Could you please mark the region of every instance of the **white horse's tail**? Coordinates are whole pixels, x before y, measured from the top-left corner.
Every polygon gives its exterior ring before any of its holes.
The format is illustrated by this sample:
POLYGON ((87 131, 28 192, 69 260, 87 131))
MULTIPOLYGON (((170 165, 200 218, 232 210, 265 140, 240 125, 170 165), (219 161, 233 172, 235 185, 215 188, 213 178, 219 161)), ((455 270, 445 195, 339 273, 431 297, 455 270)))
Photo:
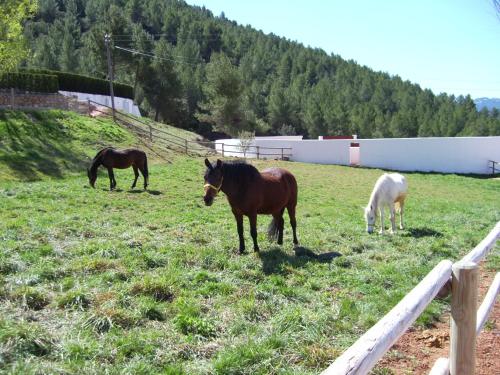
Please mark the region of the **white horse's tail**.
POLYGON ((396 212, 401 212, 401 208, 404 204, 405 198, 406 198, 406 194, 401 194, 394 203, 395 204, 395 208, 396 212))
POLYGON ((401 212, 401 205, 400 201, 396 201, 395 204, 395 211, 397 212, 401 212))

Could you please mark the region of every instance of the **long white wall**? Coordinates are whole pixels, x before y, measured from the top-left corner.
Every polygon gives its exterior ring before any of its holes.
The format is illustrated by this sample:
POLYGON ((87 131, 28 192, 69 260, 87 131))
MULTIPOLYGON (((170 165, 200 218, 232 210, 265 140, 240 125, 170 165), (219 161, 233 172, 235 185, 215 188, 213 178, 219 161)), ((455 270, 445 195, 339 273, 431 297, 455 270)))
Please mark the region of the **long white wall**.
POLYGON ((420 138, 357 140, 360 144, 360 162, 361 166, 407 171, 415 171, 453 173, 470 173, 487 174, 492 172, 488 167, 488 160, 500 161, 500 137, 440 137, 438 138, 420 138))
MULTIPOLYGON (((256 138, 252 144, 252 146, 259 146, 259 157, 262 158, 272 159, 279 158, 282 152, 279 148, 283 148, 283 156, 292 155, 288 158, 293 161, 326 164, 349 164, 349 152, 350 140, 336 140, 335 143, 328 141, 291 139, 282 139, 256 138)), ((216 141, 216 150, 222 154, 222 144, 224 144, 224 156, 244 157, 241 151, 239 139, 224 139, 216 141)), ((245 156, 248 158, 257 158, 257 149, 251 146, 245 156)))
MULTIPOLYGON (((107 106, 111 106, 111 100, 110 96, 104 95, 93 94, 76 92, 63 91, 59 91, 59 93, 65 96, 74 97, 80 101, 85 101, 90 100, 107 106)), ((114 100, 116 109, 127 113, 135 115, 140 117, 141 115, 138 106, 134 103, 132 99, 114 96, 114 100)))
MULTIPOLYGON (((259 151, 260 157, 272 159, 277 157, 281 150, 270 150, 265 147, 288 147, 292 150, 284 150, 284 154, 291 153, 291 161, 326 164, 350 165, 349 151, 351 142, 360 143, 360 166, 405 171, 414 171, 452 173, 468 173, 487 174, 492 171, 488 168, 488 160, 500 161, 500 137, 456 137, 422 138, 368 139, 346 140, 311 140, 258 138, 254 140, 253 145, 260 147, 259 151), (272 153, 276 156, 265 156, 264 153, 272 153)), ((222 154, 222 143, 224 143, 224 155, 242 157, 238 139, 217 140, 216 150, 222 154)), ((246 157, 256 157, 256 149, 251 147, 246 157)))

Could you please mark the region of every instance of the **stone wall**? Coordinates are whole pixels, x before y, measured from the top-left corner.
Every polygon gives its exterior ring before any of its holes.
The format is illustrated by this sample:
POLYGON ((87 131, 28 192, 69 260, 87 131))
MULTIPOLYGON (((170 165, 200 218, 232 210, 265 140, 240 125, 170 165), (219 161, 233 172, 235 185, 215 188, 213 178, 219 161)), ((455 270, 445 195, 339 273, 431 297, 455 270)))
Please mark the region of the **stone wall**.
POLYGON ((68 110, 70 107, 67 98, 59 94, 35 93, 21 93, 13 91, 1 90, 0 93, 0 108, 21 109, 46 109, 51 108, 68 110))

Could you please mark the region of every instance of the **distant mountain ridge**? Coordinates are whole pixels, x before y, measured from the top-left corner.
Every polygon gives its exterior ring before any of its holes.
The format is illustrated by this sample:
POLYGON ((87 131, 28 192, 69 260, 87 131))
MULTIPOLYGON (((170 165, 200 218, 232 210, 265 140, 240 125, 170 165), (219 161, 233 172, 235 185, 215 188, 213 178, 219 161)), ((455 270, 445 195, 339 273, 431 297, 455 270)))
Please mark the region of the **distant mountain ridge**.
POLYGON ((500 110, 500 98, 488 98, 484 97, 482 98, 478 98, 474 100, 475 103, 478 110, 479 111, 486 107, 489 110, 493 110, 491 109, 496 108, 500 110))

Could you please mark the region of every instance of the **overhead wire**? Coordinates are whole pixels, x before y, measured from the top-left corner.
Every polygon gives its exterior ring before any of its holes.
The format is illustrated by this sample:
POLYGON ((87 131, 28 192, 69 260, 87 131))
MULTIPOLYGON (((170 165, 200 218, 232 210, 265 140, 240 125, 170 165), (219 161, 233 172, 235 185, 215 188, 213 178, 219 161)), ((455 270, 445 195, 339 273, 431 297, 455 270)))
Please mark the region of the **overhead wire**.
POLYGON ((134 54, 142 55, 147 57, 154 58, 162 60, 174 62, 188 65, 195 66, 200 65, 196 63, 192 63, 184 61, 165 57, 161 57, 154 54, 147 53, 132 49, 118 46, 114 46, 114 48, 120 50, 128 52, 134 54))

